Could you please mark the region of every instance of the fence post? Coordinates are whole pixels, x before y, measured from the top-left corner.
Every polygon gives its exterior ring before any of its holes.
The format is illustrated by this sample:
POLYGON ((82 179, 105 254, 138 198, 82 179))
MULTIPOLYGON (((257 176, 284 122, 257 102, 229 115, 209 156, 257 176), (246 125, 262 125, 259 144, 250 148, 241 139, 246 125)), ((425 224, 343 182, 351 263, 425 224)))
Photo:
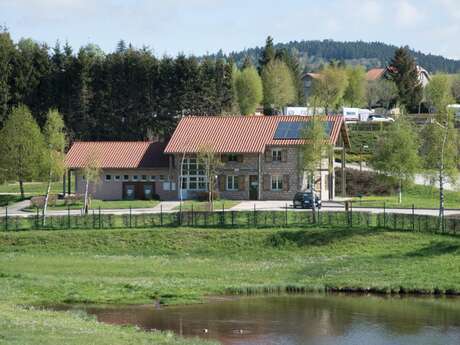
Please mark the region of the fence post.
POLYGON ((130 204, 129 211, 129 226, 131 229, 132 225, 132 209, 130 204))
POLYGON ((101 229, 101 206, 99 206, 98 213, 98 217, 99 229, 101 229))
POLYGON ((353 225, 353 203, 354 202, 350 201, 350 226, 352 229, 353 225))
POLYGON ((35 228, 38 229, 39 229, 39 210, 37 206, 36 209, 36 215, 35 228))
POLYGON ((193 202, 191 205, 191 218, 192 228, 194 225, 194 211, 193 202))
POLYGON ((160 226, 163 226, 163 214, 162 209, 162 205, 160 202, 160 226))
POLYGON ((223 201, 222 204, 222 226, 225 226, 225 206, 223 201))
POLYGON ((8 231, 8 206, 5 206, 5 231, 8 231))
POLYGON ((254 202, 253 209, 253 214, 254 226, 257 226, 256 211, 256 206, 254 202))
POLYGON ((287 203, 285 203, 285 225, 287 228, 288 224, 288 212, 287 203))
POLYGON ((70 229, 70 205, 68 205, 67 208, 67 228, 70 229))
POLYGON ((415 206, 416 205, 412 204, 412 231, 415 231, 415 206))
POLYGON ((386 203, 384 200, 383 215, 383 225, 385 229, 386 227, 386 203))

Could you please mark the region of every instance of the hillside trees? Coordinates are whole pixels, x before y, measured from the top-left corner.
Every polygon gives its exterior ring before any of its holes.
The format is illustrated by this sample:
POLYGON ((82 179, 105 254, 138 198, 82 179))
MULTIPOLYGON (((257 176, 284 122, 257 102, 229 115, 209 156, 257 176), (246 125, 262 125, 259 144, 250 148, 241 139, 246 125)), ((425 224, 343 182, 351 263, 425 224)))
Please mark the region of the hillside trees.
POLYGON ((23 103, 28 106, 39 125, 44 126, 48 109, 55 108, 62 114, 71 140, 143 140, 151 133, 167 136, 171 132, 180 116, 191 114, 200 115, 213 115, 231 112, 234 97, 233 82, 233 63, 220 59, 207 58, 201 59, 191 56, 180 55, 175 58, 168 57, 156 58, 148 48, 137 49, 124 42, 120 42, 112 54, 104 54, 97 46, 90 44, 81 48, 75 54, 69 44, 61 45, 57 43, 53 49, 29 39, 24 39, 14 44, 6 31, 0 31, 0 129, 6 116, 13 107, 23 103))

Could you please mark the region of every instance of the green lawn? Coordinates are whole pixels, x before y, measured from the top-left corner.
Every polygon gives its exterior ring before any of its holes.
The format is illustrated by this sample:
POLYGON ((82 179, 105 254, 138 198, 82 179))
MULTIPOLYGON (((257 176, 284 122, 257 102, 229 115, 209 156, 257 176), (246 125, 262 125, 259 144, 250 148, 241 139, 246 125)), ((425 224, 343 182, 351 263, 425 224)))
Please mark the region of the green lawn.
MULTIPOLYGON (((177 210, 181 209, 184 211, 191 211, 193 206, 193 210, 198 211, 205 211, 209 210, 209 203, 206 201, 187 200, 183 202, 181 206, 178 206, 174 209, 177 210)), ((239 204, 240 202, 241 201, 229 200, 217 200, 213 202, 213 209, 216 210, 229 209, 239 204)))
MULTIPOLYGON (((102 209, 116 209, 141 208, 152 208, 159 204, 159 201, 155 200, 120 200, 112 201, 98 200, 96 199, 91 201, 91 209, 98 209, 99 207, 102 209)), ((57 200, 55 205, 49 207, 49 210, 65 210, 69 207, 65 205, 63 200, 57 200)), ((83 203, 77 203, 69 206, 70 209, 79 209, 83 208, 83 203)), ((36 211, 35 207, 29 207, 23 210, 30 211, 36 211)))
POLYGON ((0 343, 17 344, 55 344, 64 339, 70 344, 88 344, 97 338, 98 344, 181 344, 182 340, 163 334, 146 334, 132 328, 102 325, 87 317, 70 313, 35 310, 30 311, 18 306, 66 303, 107 303, 111 304, 150 303, 154 300, 169 304, 201 302, 206 295, 284 290, 288 286, 317 291, 361 289, 379 292, 460 292, 460 238, 432 234, 358 229, 247 229, 219 229, 177 228, 179 229, 39 231, 0 233, 0 343))
POLYGON ((289 286, 321 291, 328 289, 367 289, 380 292, 432 292, 460 291, 460 238, 425 233, 389 232, 375 230, 338 228, 334 229, 225 229, 178 228, 180 229, 39 231, 0 233, 0 342, 22 344, 54 344, 65 338, 70 344, 86 344, 96 336, 99 344, 179 344, 177 339, 160 334, 147 334, 130 328, 102 325, 84 317, 62 312, 26 311, 17 305, 36 305, 62 303, 151 303, 154 299, 169 304, 199 302, 207 295, 278 290, 289 286))
MULTIPOLYGON (((405 207, 410 208, 414 204, 416 208, 435 208, 439 207, 439 189, 428 186, 414 185, 404 189, 403 190, 402 204, 398 203, 398 195, 386 196, 366 196, 362 197, 362 206, 374 206, 383 207, 383 203, 385 202, 387 207, 405 207)), ((460 192, 454 191, 445 191, 445 207, 450 208, 460 208, 460 192)), ((360 205, 360 198, 356 197, 352 199, 357 202, 354 203, 355 207, 360 205)))
MULTIPOLYGON (((25 193, 29 195, 45 195, 47 188, 47 182, 25 182, 24 187, 25 193)), ((20 193, 19 183, 15 182, 16 183, 8 183, 0 184, 0 193, 20 193)), ((51 192, 55 194, 62 192, 62 182, 52 182, 51 192)))
POLYGON ((21 200, 20 196, 16 195, 0 195, 0 207, 9 205, 16 202, 21 201, 21 200))

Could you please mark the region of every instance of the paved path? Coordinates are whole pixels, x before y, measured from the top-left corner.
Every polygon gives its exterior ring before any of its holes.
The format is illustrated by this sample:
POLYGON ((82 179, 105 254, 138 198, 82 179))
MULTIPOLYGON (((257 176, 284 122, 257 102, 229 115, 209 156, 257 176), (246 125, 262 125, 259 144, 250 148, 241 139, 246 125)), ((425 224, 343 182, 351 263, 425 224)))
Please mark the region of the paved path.
MULTIPOLYGON (((255 209, 259 211, 285 211, 287 206, 289 211, 304 212, 311 212, 311 210, 295 209, 292 206, 292 202, 280 201, 244 201, 226 211, 253 211, 255 209)), ((174 209, 180 204, 177 200, 172 202, 162 202, 158 205, 152 208, 139 208, 131 210, 131 214, 153 214, 162 212, 165 213, 178 212, 174 209)), ((387 213, 412 214, 412 209, 390 208, 385 209, 377 207, 361 207, 353 206, 354 212, 387 213)), ((28 212, 20 211, 21 207, 25 207, 29 204, 22 202, 13 205, 8 208, 8 215, 25 217, 34 215, 34 212, 28 212)), ((325 201, 320 212, 331 211, 344 211, 344 205, 336 202, 325 201)), ((100 214, 109 214, 118 215, 129 214, 130 209, 102 209, 100 214)), ((416 209, 414 214, 423 215, 438 216, 438 209, 416 209)), ((48 216, 64 216, 68 214, 68 210, 54 210, 48 212, 48 216)), ((460 215, 460 209, 456 210, 446 210, 445 215, 460 215)), ((70 215, 81 215, 81 210, 70 210, 70 215)), ((4 209, 0 209, 0 217, 5 214, 4 209)), ((98 212, 96 209, 94 212, 98 212)))

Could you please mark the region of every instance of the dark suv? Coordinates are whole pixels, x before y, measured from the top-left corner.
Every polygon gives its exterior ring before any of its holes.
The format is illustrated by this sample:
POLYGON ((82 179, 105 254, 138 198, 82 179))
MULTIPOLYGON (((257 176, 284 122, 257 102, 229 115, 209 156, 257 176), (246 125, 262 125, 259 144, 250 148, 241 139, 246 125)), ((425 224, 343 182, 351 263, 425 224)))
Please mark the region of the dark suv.
MULTIPOLYGON (((313 204, 313 193, 309 192, 299 192, 295 194, 293 201, 293 207, 295 208, 299 207, 304 208, 312 208, 313 204)), ((315 205, 317 209, 321 209, 321 202, 320 198, 316 195, 315 196, 315 205)))

